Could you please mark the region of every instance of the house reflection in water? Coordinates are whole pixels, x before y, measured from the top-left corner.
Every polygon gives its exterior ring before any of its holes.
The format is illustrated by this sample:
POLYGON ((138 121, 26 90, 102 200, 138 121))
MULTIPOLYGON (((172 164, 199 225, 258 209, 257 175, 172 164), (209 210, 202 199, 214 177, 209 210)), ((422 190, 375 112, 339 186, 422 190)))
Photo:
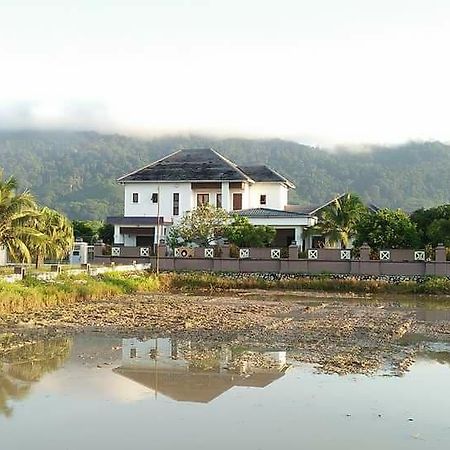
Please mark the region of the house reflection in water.
POLYGON ((167 338, 159 338, 142 341, 134 339, 123 339, 122 354, 122 364, 115 372, 154 391, 156 396, 160 393, 176 401, 208 403, 233 387, 240 386, 263 388, 283 376, 287 368, 285 351, 275 352, 256 353, 226 346, 222 346, 213 348, 187 341, 178 341, 167 338))

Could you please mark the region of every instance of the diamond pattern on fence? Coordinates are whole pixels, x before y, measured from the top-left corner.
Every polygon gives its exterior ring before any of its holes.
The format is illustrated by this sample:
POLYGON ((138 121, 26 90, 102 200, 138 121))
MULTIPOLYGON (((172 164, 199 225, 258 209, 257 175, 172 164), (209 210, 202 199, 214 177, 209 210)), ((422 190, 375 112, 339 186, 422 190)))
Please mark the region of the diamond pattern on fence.
POLYGON ((207 258, 213 258, 214 256, 214 249, 212 248, 205 248, 204 251, 204 257, 207 258))
POLYGON ((112 247, 111 250, 111 256, 120 256, 121 252, 120 249, 121 251, 120 247, 112 247))
POLYGON ((141 247, 140 250, 140 256, 143 257, 149 257, 150 255, 150 249, 147 247, 141 247))
POLYGON ((308 259, 318 259, 318 250, 316 249, 309 249, 308 252, 308 259))
POLYGON ((239 249, 239 258, 243 259, 251 257, 250 256, 250 249, 246 248, 243 248, 239 249))
POLYGON ((280 259, 281 257, 281 249, 271 249, 271 259, 280 259))
POLYGON ((350 260, 351 258, 351 251, 346 249, 345 250, 341 250, 340 255, 340 259, 343 260, 350 260))
POLYGON ((425 261, 425 251, 415 251, 414 254, 414 260, 417 261, 425 261))
POLYGON ((379 254, 379 259, 382 260, 390 260, 391 254, 390 256, 390 251, 386 250, 381 250, 379 254))

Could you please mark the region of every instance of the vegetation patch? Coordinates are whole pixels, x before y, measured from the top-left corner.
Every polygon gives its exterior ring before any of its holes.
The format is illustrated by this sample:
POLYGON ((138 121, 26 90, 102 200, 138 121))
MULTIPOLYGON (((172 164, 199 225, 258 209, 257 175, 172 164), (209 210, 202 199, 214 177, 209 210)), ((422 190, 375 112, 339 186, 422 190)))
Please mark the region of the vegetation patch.
POLYGON ((149 274, 142 275, 109 273, 94 277, 83 275, 72 277, 63 276, 53 281, 42 281, 32 277, 26 277, 23 281, 15 283, 8 283, 0 281, 0 315, 29 311, 52 306, 58 306, 80 301, 93 301, 130 293, 155 291, 160 287, 160 281, 156 276, 149 274))
POLYGON ((96 277, 82 275, 73 277, 62 276, 56 280, 44 281, 28 276, 22 282, 10 283, 0 281, 0 315, 25 312, 47 307, 60 306, 76 302, 101 300, 123 295, 143 292, 220 292, 232 290, 249 290, 254 289, 299 291, 303 290, 345 293, 382 293, 450 295, 450 279, 445 277, 368 277, 325 274, 319 275, 252 273, 219 273, 195 272, 151 274, 119 273, 110 272, 96 277))

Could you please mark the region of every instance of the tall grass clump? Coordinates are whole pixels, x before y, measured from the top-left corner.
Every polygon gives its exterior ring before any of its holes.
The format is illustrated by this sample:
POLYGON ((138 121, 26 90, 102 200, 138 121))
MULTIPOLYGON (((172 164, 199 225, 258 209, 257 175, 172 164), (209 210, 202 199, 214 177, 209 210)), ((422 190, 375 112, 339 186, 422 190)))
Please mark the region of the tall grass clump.
POLYGON ((134 275, 118 273, 110 273, 95 277, 81 275, 76 277, 62 276, 52 281, 42 281, 32 277, 26 277, 22 282, 9 283, 0 280, 0 315, 30 311, 52 306, 66 305, 79 301, 94 301, 137 292, 150 292, 159 289, 160 285, 158 277, 151 275, 134 275))

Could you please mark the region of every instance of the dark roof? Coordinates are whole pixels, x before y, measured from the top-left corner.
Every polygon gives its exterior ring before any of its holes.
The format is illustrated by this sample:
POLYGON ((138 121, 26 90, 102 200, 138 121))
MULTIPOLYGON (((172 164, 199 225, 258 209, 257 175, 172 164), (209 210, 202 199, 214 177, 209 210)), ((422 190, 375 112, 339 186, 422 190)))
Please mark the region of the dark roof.
POLYGON ((272 169, 264 165, 246 166, 239 167, 235 164, 211 148, 200 148, 198 149, 182 149, 142 168, 123 176, 118 179, 119 182, 134 181, 242 181, 269 182, 279 182, 287 184, 290 188, 295 188, 294 184, 284 177, 272 169))
POLYGON ((284 177, 272 169, 267 166, 263 165, 253 165, 251 166, 239 166, 239 169, 256 182, 281 182, 287 184, 290 188, 295 188, 294 184, 284 177))
POLYGON ((375 213, 379 211, 380 211, 380 206, 379 208, 376 204, 372 203, 368 203, 370 204, 367 204, 367 207, 371 212, 375 213))
POLYGON ((233 373, 193 372, 188 371, 180 373, 168 370, 134 369, 119 367, 114 372, 177 401, 208 403, 230 389, 235 386, 241 386, 264 387, 270 384, 284 375, 284 370, 276 370, 246 375, 241 375, 233 373))
POLYGON ((280 210, 271 209, 267 208, 253 208, 249 209, 242 210, 234 211, 235 214, 248 217, 257 218, 268 218, 272 217, 285 218, 308 217, 310 216, 309 214, 280 210))
MULTIPOLYGON (((153 225, 157 224, 158 218, 153 216, 137 217, 112 216, 107 217, 107 223, 117 225, 153 225)), ((163 223, 163 217, 159 218, 160 223, 163 223)))
POLYGON ((118 179, 119 182, 130 181, 218 181, 222 180, 237 181, 245 181, 249 179, 236 165, 221 155, 211 148, 202 148, 200 149, 182 149, 138 170, 123 176, 118 179))
MULTIPOLYGON (((287 210, 289 211, 296 212, 313 215, 317 214, 319 211, 333 203, 335 201, 347 195, 347 193, 342 193, 323 203, 319 204, 302 206, 298 205, 287 205, 287 210)), ((365 206, 372 212, 377 212, 380 208, 376 205, 372 203, 370 203, 365 206)))

